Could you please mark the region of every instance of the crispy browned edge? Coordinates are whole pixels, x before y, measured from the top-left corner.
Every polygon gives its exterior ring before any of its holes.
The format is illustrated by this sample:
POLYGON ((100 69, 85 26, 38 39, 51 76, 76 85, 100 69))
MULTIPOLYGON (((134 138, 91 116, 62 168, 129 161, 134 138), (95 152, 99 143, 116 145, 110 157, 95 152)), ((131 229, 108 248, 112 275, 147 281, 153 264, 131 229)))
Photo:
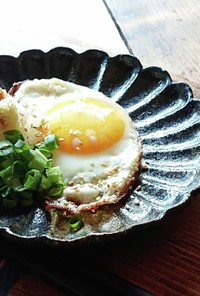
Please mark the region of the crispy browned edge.
MULTIPOLYGON (((114 202, 109 204, 115 204, 126 197, 127 197, 130 191, 131 190, 137 186, 140 173, 142 169, 141 163, 142 157, 142 145, 141 140, 138 133, 138 143, 140 146, 140 153, 138 159, 136 163, 136 168, 132 173, 129 178, 129 180, 124 187, 123 190, 119 192, 118 197, 114 202)), ((69 208, 65 206, 53 205, 53 203, 47 201, 45 206, 45 210, 57 209, 58 210, 65 211, 70 215, 75 215, 79 213, 78 208, 77 206, 77 210, 72 210, 69 208)), ((94 211, 95 211, 101 206, 102 206, 109 203, 103 202, 98 202, 94 205, 89 204, 82 209, 81 212, 94 211)), ((25 82, 23 81, 19 81, 21 82, 15 82, 9 90, 8 92, 9 94, 10 95, 14 97, 15 94, 23 83, 25 82)), ((4 90, 0 91, 0 100, 1 98, 1 92, 2 94, 2 98, 6 97, 5 96, 5 92, 4 90)))

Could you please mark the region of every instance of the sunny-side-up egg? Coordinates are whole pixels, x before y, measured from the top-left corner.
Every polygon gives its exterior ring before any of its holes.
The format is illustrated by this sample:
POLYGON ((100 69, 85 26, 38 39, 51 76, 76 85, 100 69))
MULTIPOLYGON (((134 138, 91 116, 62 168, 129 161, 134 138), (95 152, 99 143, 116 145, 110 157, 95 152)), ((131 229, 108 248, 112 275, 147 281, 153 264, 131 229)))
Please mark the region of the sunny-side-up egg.
POLYGON ((53 79, 30 80, 14 85, 9 94, 1 104, 12 106, 12 118, 9 122, 9 117, 4 106, 5 118, 7 121, 8 127, 20 129, 28 143, 35 144, 41 142, 47 134, 52 133, 58 136, 60 143, 59 149, 54 152, 53 159, 54 165, 60 167, 63 177, 68 183, 61 197, 49 203, 47 208, 54 208, 63 209, 71 214, 76 214, 83 211, 94 210, 104 204, 110 204, 117 203, 127 192, 134 183, 137 174, 139 170, 141 157, 141 145, 139 137, 135 127, 132 121, 124 109, 119 105, 101 93, 83 86, 52 78, 53 79))

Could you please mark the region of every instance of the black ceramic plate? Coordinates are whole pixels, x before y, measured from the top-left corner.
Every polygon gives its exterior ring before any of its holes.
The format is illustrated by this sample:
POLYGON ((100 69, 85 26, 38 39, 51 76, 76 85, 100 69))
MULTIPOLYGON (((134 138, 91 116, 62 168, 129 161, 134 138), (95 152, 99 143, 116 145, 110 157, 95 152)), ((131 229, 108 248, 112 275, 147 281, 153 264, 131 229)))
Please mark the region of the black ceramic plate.
POLYGON ((183 204, 189 197, 192 191, 198 187, 200 174, 200 101, 195 99, 189 86, 181 82, 175 83, 167 72, 157 67, 143 68, 139 60, 135 57, 128 55, 120 55, 110 58, 105 52, 94 50, 89 50, 80 54, 68 48, 56 48, 46 53, 39 50, 32 50, 21 53, 19 57, 15 58, 11 56, 0 56, 0 86, 9 89, 13 82, 20 81, 26 79, 56 77, 90 87, 101 91, 112 100, 117 102, 124 107, 134 121, 140 135, 143 146, 143 161, 148 165, 148 169, 141 172, 140 179, 140 188, 133 191, 125 202, 114 206, 105 206, 99 209, 95 214, 89 213, 84 216, 84 227, 76 232, 69 231, 66 221, 61 219, 49 217, 41 208, 34 208, 25 213, 1 214, 0 219, 0 228, 2 234, 27 240, 43 241, 54 244, 67 244, 113 237, 145 224, 160 220, 168 210, 183 204))

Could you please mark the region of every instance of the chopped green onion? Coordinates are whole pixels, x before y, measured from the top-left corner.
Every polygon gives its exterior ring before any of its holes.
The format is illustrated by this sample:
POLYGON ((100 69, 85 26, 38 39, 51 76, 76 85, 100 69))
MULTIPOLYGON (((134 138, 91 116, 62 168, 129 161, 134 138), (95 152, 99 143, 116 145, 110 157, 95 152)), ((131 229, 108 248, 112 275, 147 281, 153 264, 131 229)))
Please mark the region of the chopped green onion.
POLYGON ((25 177, 24 187, 29 190, 34 190, 38 189, 41 179, 41 174, 39 170, 33 169, 27 173, 25 177))
POLYGON ((48 159, 52 157, 53 156, 52 151, 51 153, 48 149, 44 148, 39 148, 39 151, 48 159))
POLYGON ((1 195, 3 198, 7 196, 11 193, 12 189, 13 188, 8 187, 10 186, 5 185, 1 187, 0 191, 1 195))
POLYGON ((14 144, 20 139, 24 141, 24 138, 22 134, 19 130, 10 130, 3 133, 5 139, 9 141, 13 144, 14 144))
POLYGON ((49 151, 59 148, 58 137, 54 134, 50 134, 46 136, 44 140, 44 144, 47 149, 47 150, 51 150, 49 151))
POLYGON ((16 143, 14 143, 14 147, 18 149, 22 149, 24 145, 26 145, 23 140, 19 139, 19 141, 18 139, 16 143))
POLYGON ((49 189, 47 193, 49 197, 56 197, 61 195, 63 191, 63 184, 53 184, 50 189, 49 189))
POLYGON ((74 216, 69 219, 69 223, 70 227, 73 231, 76 231, 82 227, 83 223, 81 215, 76 215, 74 216))
POLYGON ((22 160, 23 158, 28 161, 30 161, 28 162, 32 161, 35 155, 35 150, 29 149, 28 150, 22 151, 20 150, 19 152, 21 155, 22 160))
POLYGON ((55 167, 49 168, 46 170, 46 174, 48 178, 51 183, 59 184, 63 184, 63 180, 61 174, 60 168, 57 166, 55 167))
POLYGON ((13 174, 18 175, 16 176, 22 177, 26 174, 27 170, 27 167, 25 163, 21 160, 16 160, 12 165, 12 170, 13 174))
POLYGON ((47 159, 38 149, 34 151, 35 153, 34 158, 29 162, 28 167, 32 169, 37 169, 42 172, 43 172, 46 166, 47 160, 47 159))
POLYGON ((5 183, 11 187, 14 191, 18 191, 22 186, 21 180, 16 176, 15 175, 11 175, 8 177, 7 178, 5 183))
POLYGON ((0 157, 5 156, 7 156, 11 154, 12 152, 13 154, 13 146, 11 142, 6 140, 5 141, 1 141, 0 144, 0 157))
POLYGON ((2 198, 2 202, 3 206, 7 208, 11 208, 15 207, 18 203, 18 199, 17 195, 13 193, 13 191, 11 187, 6 186, 1 194, 2 198))
POLYGON ((52 168, 52 160, 50 159, 48 159, 46 165, 46 169, 48 169, 52 168))
POLYGON ((20 139, 14 144, 14 148, 16 152, 17 153, 21 153, 29 150, 30 149, 30 145, 26 143, 20 139))
POLYGON ((53 167, 52 157, 53 155, 52 150, 59 147, 58 139, 56 135, 49 135, 45 138, 43 143, 32 146, 26 143, 21 132, 17 130, 11 130, 4 133, 5 140, 0 141, 0 201, 3 206, 8 207, 14 207, 18 205, 27 206, 33 205, 35 193, 40 192, 40 195, 51 197, 57 197, 61 195, 66 184, 64 182, 59 167, 53 167))
POLYGON ((12 174, 12 167, 10 166, 5 169, 1 171, 0 172, 0 177, 2 178, 6 178, 12 174))
POLYGON ((11 167, 14 162, 14 158, 11 156, 8 158, 7 158, 0 163, 0 167, 1 169, 5 169, 9 167, 10 165, 11 167))
POLYGON ((47 190, 51 185, 51 183, 48 179, 48 178, 43 175, 42 176, 39 189, 40 192, 44 190, 47 190))

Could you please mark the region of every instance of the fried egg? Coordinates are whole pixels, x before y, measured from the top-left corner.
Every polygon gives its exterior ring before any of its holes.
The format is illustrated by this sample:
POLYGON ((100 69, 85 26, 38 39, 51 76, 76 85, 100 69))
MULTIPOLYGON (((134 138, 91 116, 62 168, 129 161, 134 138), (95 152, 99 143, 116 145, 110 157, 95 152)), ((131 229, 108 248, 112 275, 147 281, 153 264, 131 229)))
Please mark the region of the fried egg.
POLYGON ((1 118, 0 123, 3 122, 1 130, 4 131, 11 128, 16 128, 20 130, 28 143, 33 144, 39 143, 43 141, 44 137, 50 133, 58 135, 60 146, 53 154, 53 164, 60 167, 64 179, 68 184, 64 189, 62 196, 56 200, 48 202, 47 209, 54 208, 65 210, 68 213, 73 215, 84 211, 95 210, 101 205, 117 203, 128 191, 133 185, 140 167, 141 153, 141 144, 140 139, 134 124, 126 112, 121 106, 105 96, 103 93, 72 83, 55 78, 49 79, 40 79, 28 80, 22 83, 15 84, 6 97, 0 101, 1 118), (9 109, 12 114, 9 118, 9 109))

